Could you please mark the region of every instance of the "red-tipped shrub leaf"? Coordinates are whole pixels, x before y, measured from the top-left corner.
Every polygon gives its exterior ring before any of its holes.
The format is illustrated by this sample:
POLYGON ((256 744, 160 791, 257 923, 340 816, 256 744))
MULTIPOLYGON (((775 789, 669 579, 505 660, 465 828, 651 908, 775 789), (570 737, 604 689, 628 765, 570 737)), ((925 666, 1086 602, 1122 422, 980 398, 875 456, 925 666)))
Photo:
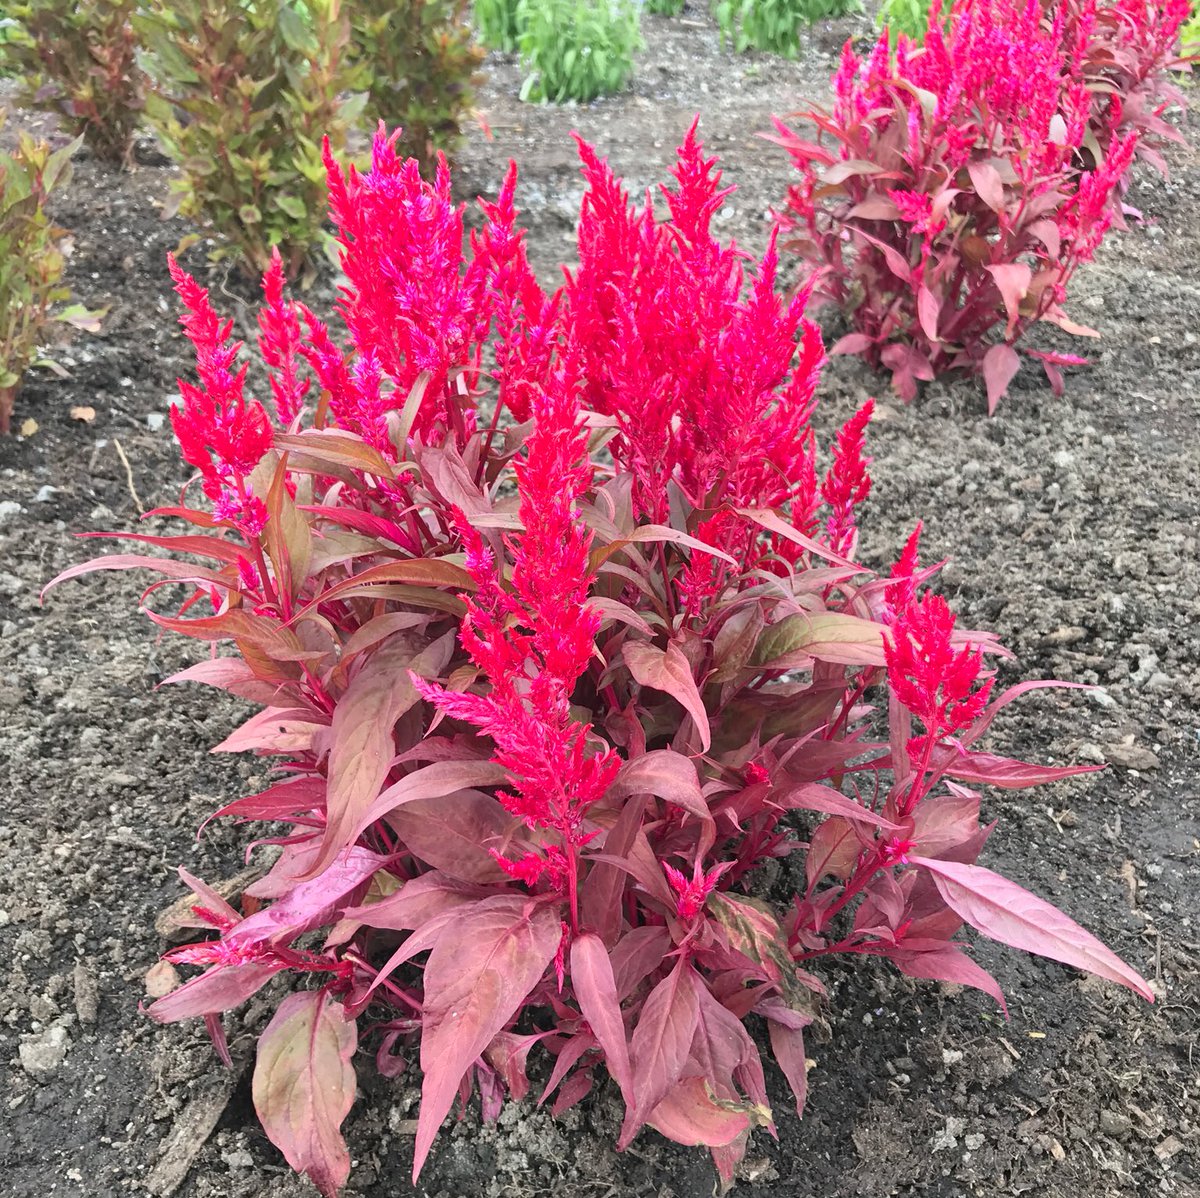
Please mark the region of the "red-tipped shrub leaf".
POLYGON ((350 1157, 340 1130, 355 1097, 356 1081, 351 1059, 357 1045, 356 1023, 347 1018, 341 1005, 321 990, 293 994, 284 1000, 260 1039, 253 1079, 253 1100, 264 1129, 295 1171, 306 1173, 325 1198, 334 1198, 350 1174, 350 1157))
POLYGON ((419 1174, 441 1122, 450 1109, 462 1077, 499 1031, 508 1023, 552 961, 561 937, 559 911, 547 903, 501 895, 455 913, 454 935, 441 938, 433 948, 425 968, 421 1050, 421 1064, 424 1075, 414 1157, 413 1182, 419 1174))
POLYGON ((618 1146, 622 1149, 631 1142, 637 1131, 680 1078, 687 1062, 699 1015, 696 979, 692 965, 682 958, 666 977, 661 980, 647 998, 631 1040, 634 1098, 633 1106, 627 1108, 618 1146))
POLYGON ((634 678, 641 686, 667 694, 676 700, 691 717, 699 735, 702 750, 707 751, 711 744, 711 733, 707 713, 688 660, 675 642, 669 643, 665 651, 644 642, 631 642, 624 646, 624 660, 634 678))
POLYGON ((464 790, 444 797, 415 800, 391 812, 386 820, 409 850, 428 864, 461 881, 481 884, 503 881, 507 876, 491 855, 492 850, 502 855, 518 855, 529 850, 523 834, 524 822, 512 816, 492 797, 476 790, 464 790))
POLYGON ((983 357, 982 372, 986 388, 989 415, 993 414, 999 402, 1005 395, 1009 385, 1020 368, 1019 354, 1010 346, 1003 343, 991 346, 983 357))
POLYGON ((913 856, 911 863, 930 872, 946 904, 967 923, 993 940, 1073 966, 1129 988, 1151 1002, 1154 994, 1142 977, 1096 939, 1058 909, 1009 880, 982 867, 913 856))
POLYGON ((583 932, 574 939, 571 948, 571 981, 583 1015, 604 1052, 608 1071, 620 1088, 628 1106, 634 1102, 628 1043, 611 962, 604 942, 593 932, 583 932))
POLYGON ((427 647, 403 633, 376 650, 355 675, 337 707, 333 719, 328 769, 327 826, 320 853, 311 868, 310 876, 320 872, 357 836, 362 818, 377 798, 395 752, 393 730, 397 720, 419 700, 409 672, 427 678, 440 674, 452 652, 452 644, 445 636, 427 647))
POLYGON ((1007 1017, 1007 1007, 1003 993, 995 979, 964 952, 962 948, 951 944, 925 951, 906 950, 903 942, 897 946, 884 948, 883 954, 908 976, 942 981, 975 988, 994 998, 1007 1017))

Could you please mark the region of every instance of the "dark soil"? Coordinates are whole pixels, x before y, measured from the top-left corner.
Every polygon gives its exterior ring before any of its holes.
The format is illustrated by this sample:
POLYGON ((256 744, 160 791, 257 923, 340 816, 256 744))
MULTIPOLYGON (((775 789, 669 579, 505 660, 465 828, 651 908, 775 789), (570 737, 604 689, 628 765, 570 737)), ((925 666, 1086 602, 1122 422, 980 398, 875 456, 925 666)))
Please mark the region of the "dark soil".
MULTIPOLYGON (((872 436, 876 484, 862 546, 869 563, 886 566, 919 516, 929 557, 950 557, 943 584, 968 623, 997 631, 1018 656, 1007 678, 1059 677, 1103 688, 1032 694, 998 723, 993 745, 1043 762, 1110 761, 1109 770, 1041 791, 990 793, 986 807, 999 823, 984 860, 1062 906, 1155 981, 1157 1004, 1020 954, 980 947, 1011 999, 1007 1024, 979 994, 904 979, 885 968, 829 968, 831 1036, 811 1043, 810 1099, 804 1121, 778 1102, 779 1142, 757 1134, 736 1193, 833 1198, 906 1194, 1099 1198, 1200 1196, 1200 1088, 1197 864, 1200 860, 1200 441, 1200 275, 1200 169, 1177 153, 1170 183, 1143 172, 1131 197, 1149 219, 1112 238, 1074 288, 1073 311, 1102 332, 1091 368, 1074 372, 1060 400, 1027 368, 993 420, 973 382, 934 385, 909 409, 887 398, 886 382, 843 358, 828 367, 821 420, 826 435, 870 393, 884 400, 872 436)), ((6 1071, 0 1131, 0 1194, 104 1196, 143 1191, 200 1198, 310 1194, 256 1128, 249 1098, 248 1060, 272 996, 229 1019, 236 1069, 220 1069, 200 1027, 154 1028, 136 1009, 146 973, 165 946, 154 917, 178 895, 177 863, 213 880, 241 869, 246 833, 221 824, 193 837, 208 812, 263 780, 259 762, 208 756, 241 710, 192 688, 154 689, 198 652, 137 618, 139 578, 115 573, 65 587, 39 606, 40 584, 96 548, 71 539, 80 530, 130 528, 143 508, 172 501, 185 477, 163 418, 187 360, 162 259, 187 230, 157 214, 170 169, 148 164, 123 177, 83 160, 55 215, 77 234, 69 281, 85 304, 109 307, 103 332, 60 349, 69 380, 34 374, 18 401, 13 437, 0 445, 0 738, 3 745, 0 874, 0 1057, 6 1071)), ((630 94, 583 109, 521 106, 515 64, 491 60, 481 101, 494 140, 473 129, 457 178, 462 193, 494 192, 510 154, 522 163, 521 201, 537 266, 549 282, 570 254, 581 188, 568 131, 575 127, 607 153, 635 191, 661 179, 695 110, 738 191, 725 210, 723 232, 758 251, 788 174, 780 154, 753 134, 808 96, 821 98, 841 38, 870 30, 865 18, 816 30, 800 63, 723 53, 710 19, 691 8, 682 20, 646 19, 648 48, 630 94)), ((476 1108, 443 1132, 419 1190, 423 1195, 705 1198, 715 1185, 706 1156, 646 1134, 624 1155, 614 1153, 617 1101, 607 1088, 557 1122, 528 1103, 508 1105, 497 1128, 481 1128, 476 1108)), ((349 1195, 407 1195, 417 1077, 384 1084, 363 1067, 362 1096, 346 1125, 355 1161, 349 1195)))

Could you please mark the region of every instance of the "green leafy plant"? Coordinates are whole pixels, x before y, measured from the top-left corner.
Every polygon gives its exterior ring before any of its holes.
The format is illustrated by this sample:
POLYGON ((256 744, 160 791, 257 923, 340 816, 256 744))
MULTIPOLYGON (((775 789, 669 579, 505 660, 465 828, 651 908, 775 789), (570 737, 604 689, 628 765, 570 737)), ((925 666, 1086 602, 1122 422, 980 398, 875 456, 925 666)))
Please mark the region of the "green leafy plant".
POLYGON ((645 0, 644 6, 647 11, 658 15, 675 16, 681 14, 685 6, 685 0, 645 0))
POLYGON ((469 0, 358 0, 347 8, 358 77, 352 86, 366 93, 366 109, 371 118, 403 129, 398 149, 427 167, 433 160, 437 150, 452 150, 461 137, 461 125, 473 99, 472 78, 482 59, 468 20, 469 0))
POLYGON ((861 11, 859 0, 719 0, 713 10, 721 31, 722 43, 731 44, 738 53, 751 49, 765 50, 789 58, 797 54, 800 28, 817 21, 861 11))
POLYGON ((635 0, 521 0, 518 12, 518 44, 522 62, 529 72, 521 91, 521 99, 587 102, 619 90, 632 74, 634 54, 642 48, 639 8, 635 0))
POLYGON ((487 48, 507 52, 514 52, 518 49, 519 22, 518 11, 522 0, 475 0, 474 9, 476 30, 480 41, 487 48))
POLYGON ((74 0, 22 0, 8 9, 12 23, 0 38, 7 73, 20 77, 24 85, 20 103, 54 113, 71 136, 83 135, 90 148, 103 160, 127 164, 134 134, 143 108, 144 77, 137 63, 137 44, 131 21, 137 0, 93 0, 82 5, 74 0))
POLYGON ((289 277, 297 276, 324 230, 325 171, 319 141, 326 130, 336 151, 344 145, 348 127, 361 113, 364 97, 343 100, 352 73, 349 64, 350 30, 338 0, 308 0, 303 9, 288 0, 256 0, 252 5, 230 0, 147 0, 134 21, 147 49, 147 67, 154 85, 147 101, 147 114, 169 156, 181 166, 182 176, 173 183, 175 210, 205 223, 225 240, 213 253, 214 260, 235 254, 253 272, 265 270, 277 246, 289 277))
MULTIPOLYGON (((78 304, 55 309, 71 296, 62 280, 69 241, 68 232, 54 225, 45 211, 47 199, 70 179, 70 160, 80 143, 79 138, 52 153, 47 143, 21 132, 15 152, 0 154, 0 433, 8 432, 13 403, 25 371, 34 364, 55 366, 39 349, 39 341, 49 322, 59 321, 96 331, 100 314, 88 312, 78 304)), ((0 127, 5 115, 0 109, 0 127)))
POLYGON ((923 39, 928 26, 929 7, 925 0, 884 0, 878 14, 878 24, 880 28, 886 27, 893 36, 898 33, 902 33, 918 42, 923 39))

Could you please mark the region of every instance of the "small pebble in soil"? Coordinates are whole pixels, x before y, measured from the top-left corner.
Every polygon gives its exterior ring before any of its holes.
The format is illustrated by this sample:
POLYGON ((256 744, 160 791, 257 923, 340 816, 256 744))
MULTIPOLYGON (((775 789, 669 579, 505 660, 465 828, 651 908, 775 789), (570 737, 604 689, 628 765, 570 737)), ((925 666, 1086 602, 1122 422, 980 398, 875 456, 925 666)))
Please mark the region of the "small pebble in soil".
POLYGON ((44 1078, 55 1072, 64 1061, 69 1043, 66 1027, 55 1025, 38 1034, 23 1038, 19 1048, 20 1063, 27 1073, 36 1078, 44 1078))

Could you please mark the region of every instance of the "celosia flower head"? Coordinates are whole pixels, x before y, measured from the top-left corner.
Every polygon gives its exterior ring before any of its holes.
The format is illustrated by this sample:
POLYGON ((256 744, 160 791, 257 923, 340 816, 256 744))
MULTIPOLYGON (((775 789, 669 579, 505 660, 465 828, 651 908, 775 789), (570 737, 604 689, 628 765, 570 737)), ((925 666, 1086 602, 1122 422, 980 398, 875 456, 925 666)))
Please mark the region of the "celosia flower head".
POLYGON ((899 615, 884 643, 888 682, 898 701, 923 723, 927 737, 935 739, 951 735, 973 724, 985 708, 994 680, 989 676, 979 685, 982 668, 982 652, 969 646, 954 648, 952 637, 956 618, 942 597, 928 592, 912 602, 899 615))
POLYGON ((199 385, 178 380, 182 404, 171 406, 170 418, 185 460, 201 472, 206 494, 214 500, 222 500, 227 508, 239 509, 245 498, 245 480, 272 446, 273 434, 267 412, 258 401, 244 397, 245 368, 233 368, 242 344, 231 339, 233 320, 222 321, 211 307, 208 292, 170 256, 169 267, 175 288, 186 308, 180 321, 195 349, 199 385))

